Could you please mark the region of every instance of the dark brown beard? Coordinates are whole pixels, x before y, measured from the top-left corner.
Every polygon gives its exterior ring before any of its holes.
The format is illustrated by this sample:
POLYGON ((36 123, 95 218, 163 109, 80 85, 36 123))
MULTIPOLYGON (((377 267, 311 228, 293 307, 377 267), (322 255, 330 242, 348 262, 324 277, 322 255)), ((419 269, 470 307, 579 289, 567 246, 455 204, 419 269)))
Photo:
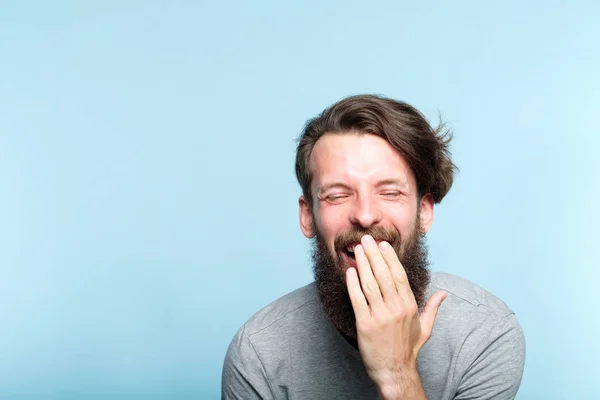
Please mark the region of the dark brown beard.
POLYGON ((389 242, 395 250, 406 272, 408 280, 419 309, 425 305, 425 293, 430 280, 427 257, 427 248, 425 242, 425 236, 420 233, 416 225, 412 233, 403 245, 399 232, 394 229, 386 229, 379 227, 364 230, 358 229, 347 231, 335 238, 334 243, 336 254, 331 254, 321 234, 318 231, 312 247, 313 270, 319 296, 324 312, 336 328, 344 335, 352 339, 356 339, 356 322, 354 313, 347 289, 341 258, 341 254, 347 246, 353 243, 360 242, 360 238, 366 234, 370 235, 376 240, 384 240, 389 242))

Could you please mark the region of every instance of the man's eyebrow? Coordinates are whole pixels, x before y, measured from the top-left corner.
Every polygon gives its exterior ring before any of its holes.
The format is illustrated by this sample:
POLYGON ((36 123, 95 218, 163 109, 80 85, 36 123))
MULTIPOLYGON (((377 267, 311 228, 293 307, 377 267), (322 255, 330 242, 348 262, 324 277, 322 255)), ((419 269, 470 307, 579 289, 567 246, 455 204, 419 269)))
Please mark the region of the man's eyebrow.
POLYGON ((376 187, 378 187, 390 185, 395 185, 404 187, 408 187, 408 183, 404 180, 396 179, 386 179, 379 181, 376 185, 376 187))

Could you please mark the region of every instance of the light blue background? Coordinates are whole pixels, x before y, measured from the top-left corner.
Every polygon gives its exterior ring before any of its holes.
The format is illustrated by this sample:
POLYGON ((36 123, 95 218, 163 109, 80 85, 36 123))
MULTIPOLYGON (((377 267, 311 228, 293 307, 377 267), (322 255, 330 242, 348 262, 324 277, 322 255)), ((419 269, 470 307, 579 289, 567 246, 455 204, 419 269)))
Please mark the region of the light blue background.
POLYGON ((591 399, 600 396, 595 380, 599 377, 598 214, 599 179, 600 39, 599 2, 376 1, 367 6, 365 1, 289 2, 106 1, 0 1, 0 399, 116 399, 219 398, 221 365, 228 343, 239 326, 263 305, 312 280, 307 241, 300 233, 297 220, 298 187, 293 173, 294 141, 306 120, 345 95, 366 92, 383 94, 410 102, 435 121, 439 111, 456 132, 452 153, 461 171, 447 199, 436 210, 436 221, 429 237, 433 268, 465 276, 502 298, 517 314, 527 337, 527 362, 519 399, 591 399))

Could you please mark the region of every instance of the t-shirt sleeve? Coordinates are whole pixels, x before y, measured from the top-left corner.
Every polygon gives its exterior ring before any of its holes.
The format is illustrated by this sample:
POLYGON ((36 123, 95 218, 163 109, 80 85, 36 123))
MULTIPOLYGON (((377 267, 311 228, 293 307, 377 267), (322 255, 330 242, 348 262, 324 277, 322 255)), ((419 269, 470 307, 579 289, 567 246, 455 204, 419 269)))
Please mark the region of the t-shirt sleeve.
POLYGON ((225 400, 244 399, 242 400, 267 399, 274 399, 265 369, 256 352, 249 338, 242 327, 236 334, 228 348, 225 359, 222 374, 221 400, 225 400))
POLYGON ((523 332, 514 314, 509 314, 493 326, 479 343, 464 360, 469 360, 469 365, 460 381, 454 400, 481 400, 492 399, 497 400, 514 399, 520 386, 525 360, 525 340, 523 332))

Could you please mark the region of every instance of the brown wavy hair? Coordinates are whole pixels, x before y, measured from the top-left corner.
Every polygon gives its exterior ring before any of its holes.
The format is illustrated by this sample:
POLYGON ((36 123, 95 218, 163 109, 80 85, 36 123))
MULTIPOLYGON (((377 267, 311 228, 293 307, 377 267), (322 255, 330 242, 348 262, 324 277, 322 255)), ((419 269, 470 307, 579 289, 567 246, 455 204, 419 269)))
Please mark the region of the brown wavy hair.
POLYGON ((450 190, 457 167, 452 163, 449 145, 453 134, 441 121, 436 128, 432 127, 423 115, 417 109, 406 103, 377 95, 356 95, 345 98, 326 109, 319 115, 307 121, 306 125, 298 140, 295 167, 295 172, 305 198, 312 209, 313 201, 310 189, 313 175, 310 166, 310 158, 314 147, 319 138, 328 133, 343 133, 372 134, 383 138, 400 153, 411 167, 416 179, 419 198, 430 192, 435 203, 439 203, 450 190))

